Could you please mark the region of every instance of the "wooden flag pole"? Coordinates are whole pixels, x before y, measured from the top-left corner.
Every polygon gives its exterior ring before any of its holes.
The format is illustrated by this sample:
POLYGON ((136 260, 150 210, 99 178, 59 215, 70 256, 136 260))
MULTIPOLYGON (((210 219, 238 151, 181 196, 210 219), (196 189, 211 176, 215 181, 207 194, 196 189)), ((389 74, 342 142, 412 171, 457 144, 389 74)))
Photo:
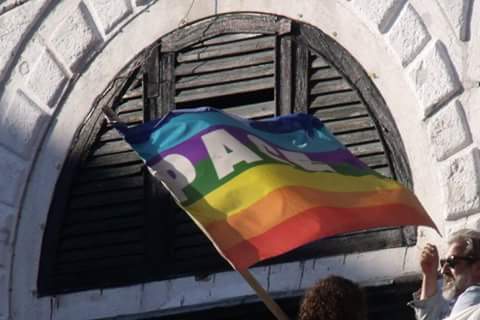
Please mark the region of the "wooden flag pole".
POLYGON ((268 293, 253 276, 247 269, 245 270, 237 270, 252 288, 267 307, 276 317, 279 320, 289 320, 288 316, 284 312, 276 302, 272 298, 268 293))

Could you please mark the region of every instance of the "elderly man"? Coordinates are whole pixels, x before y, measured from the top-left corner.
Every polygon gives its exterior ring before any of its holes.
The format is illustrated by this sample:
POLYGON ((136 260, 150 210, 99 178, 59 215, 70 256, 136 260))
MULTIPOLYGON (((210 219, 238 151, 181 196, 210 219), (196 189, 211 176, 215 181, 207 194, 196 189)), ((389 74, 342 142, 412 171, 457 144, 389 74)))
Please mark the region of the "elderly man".
POLYGON ((480 319, 480 232, 467 229, 462 229, 452 234, 448 242, 449 247, 445 258, 440 260, 440 272, 443 277, 443 284, 441 288, 437 281, 439 258, 437 248, 431 244, 427 244, 422 252, 420 262, 422 273, 422 285, 420 291, 414 294, 414 300, 408 304, 414 308, 417 320, 437 320, 446 319, 453 320, 480 319))

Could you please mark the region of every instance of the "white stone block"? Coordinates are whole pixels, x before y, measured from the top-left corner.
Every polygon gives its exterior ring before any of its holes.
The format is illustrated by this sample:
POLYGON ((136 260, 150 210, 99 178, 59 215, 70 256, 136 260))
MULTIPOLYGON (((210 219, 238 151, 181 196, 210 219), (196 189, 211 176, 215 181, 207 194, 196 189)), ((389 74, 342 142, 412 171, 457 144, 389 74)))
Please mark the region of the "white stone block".
POLYGON ((64 319, 75 320, 100 318, 121 316, 133 312, 138 312, 141 301, 141 285, 135 285, 126 287, 116 288, 101 290, 93 290, 66 294, 57 296, 54 304, 53 313, 53 319, 64 319))
POLYGON ((7 320, 9 316, 9 302, 10 298, 9 296, 8 275, 7 270, 3 268, 0 268, 0 320, 3 316, 7 320))
POLYGON ((478 212, 467 217, 467 221, 465 227, 468 228, 475 230, 480 231, 480 212, 478 212))
POLYGON ((437 108, 458 93, 461 88, 461 84, 458 79, 458 76, 451 62, 446 49, 440 41, 437 41, 434 46, 430 47, 425 54, 411 64, 410 76, 412 84, 421 103, 424 109, 424 117, 429 116, 433 110, 437 108))
POLYGON ((461 229, 467 228, 469 225, 469 221, 470 216, 466 216, 468 217, 461 218, 457 220, 453 221, 446 221, 445 225, 444 234, 447 239, 454 232, 461 229))
POLYGON ((172 287, 171 295, 175 297, 176 303, 179 303, 179 306, 185 306, 196 305, 208 302, 212 300, 213 293, 212 290, 215 286, 215 279, 213 276, 203 280, 196 280, 193 276, 186 279, 175 279, 172 283, 172 287))
POLYGON ((304 267, 303 263, 297 262, 292 262, 288 263, 278 264, 270 266, 269 284, 268 288, 269 292, 282 292, 294 290, 299 289, 301 284, 303 268, 304 267))
POLYGON ((157 310, 164 309, 166 304, 171 300, 171 296, 170 292, 171 288, 171 281, 159 281, 155 282, 150 282, 143 284, 142 297, 142 312, 154 311, 157 310))
MULTIPOLYGON (((134 286, 122 287, 118 288, 106 289, 102 291, 103 301, 95 308, 97 311, 94 316, 100 318, 107 317, 116 317, 124 315, 130 313, 138 311, 141 303, 141 285, 132 285, 134 286)), ((85 319, 85 317, 81 317, 78 319, 85 319)))
POLYGON ((64 20, 58 27, 54 33, 50 41, 55 49, 72 69, 72 70, 77 71, 80 66, 87 58, 93 54, 96 47, 98 47, 102 40, 95 24, 86 6, 82 3, 70 14, 64 20))
POLYGON ((303 267, 303 273, 301 276, 301 280, 300 289, 306 289, 310 287, 319 280, 327 276, 332 274, 339 275, 343 273, 344 264, 345 256, 341 255, 330 257, 309 260, 305 261, 303 267))
POLYGON ((16 205, 23 191, 23 186, 27 172, 26 163, 22 159, 0 146, 0 171, 2 174, 2 179, 0 179, 0 202, 12 206, 16 205))
POLYGON ((342 276, 358 282, 372 282, 379 281, 391 278, 402 273, 405 254, 405 248, 397 248, 395 249, 391 249, 369 252, 347 255, 346 258, 342 276))
POLYGON ((6 146, 13 151, 25 158, 29 158, 33 153, 48 124, 50 117, 29 97, 22 90, 17 90, 16 94, 8 108, 0 121, 1 125, 0 130, 0 143, 6 146))
POLYGON ((362 15, 382 33, 387 32, 390 27, 399 13, 406 0, 384 0, 380 1, 376 0, 354 0, 353 4, 357 11, 362 15))
POLYGON ((471 0, 438 0, 439 3, 448 19, 451 26, 454 30, 455 33, 460 40, 465 41, 469 39, 470 33, 469 27, 470 25, 471 13, 473 1, 471 0))
MULTIPOLYGON (((212 289, 212 297, 219 299, 227 299, 234 298, 240 296, 250 295, 254 295, 254 292, 238 272, 223 272, 221 273, 215 274, 215 285, 212 289)), ((260 270, 257 269, 257 272, 253 273, 254 277, 259 281, 264 288, 266 288, 269 286, 262 279, 267 279, 268 273, 267 268, 260 270)))
POLYGON ((387 34, 389 42, 393 49, 399 57, 403 66, 408 65, 418 54, 425 46, 427 42, 431 39, 431 37, 417 12, 415 10, 409 3, 404 9, 387 34))
POLYGON ((403 272, 410 274, 419 273, 420 271, 419 259, 422 248, 417 244, 417 246, 413 247, 410 247, 406 248, 405 260, 404 263, 403 268, 403 272))
POLYGON ((14 225, 14 217, 13 208, 0 204, 0 268, 7 268, 9 263, 9 259, 11 255, 11 243, 14 225))
POLYGON ((14 209, 11 207, 1 204, 0 205, 0 243, 9 243, 11 239, 10 240, 10 236, 13 232, 14 224, 13 226, 14 216, 14 209))
POLYGON ((41 10, 43 6, 47 1, 45 0, 38 0, 34 1, 30 1, 7 12, 1 15, 0 16, 0 79, 5 73, 6 67, 15 54, 16 50, 20 44, 23 36, 28 32, 29 28, 35 20, 38 14, 41 10))
POLYGON ((6 243, 0 243, 0 270, 3 268, 7 269, 8 268, 10 264, 10 260, 12 253, 12 249, 10 245, 6 243))
POLYGON ((86 291, 61 295, 55 298, 53 312, 53 319, 69 319, 73 320, 80 319, 88 319, 97 317, 98 311, 98 306, 105 302, 105 298, 101 290, 89 290, 91 291, 86 291))
POLYGON ((94 9, 96 14, 100 20, 105 33, 107 34, 122 20, 126 17, 133 12, 130 2, 130 0, 119 0, 115 1, 107 0, 90 0, 91 5, 94 9))
POLYGON ((54 107, 64 90, 69 78, 69 74, 65 69, 55 58, 49 50, 45 50, 36 64, 28 80, 28 86, 35 94, 38 97, 47 105, 51 107, 54 107))
POLYGON ((480 162, 480 154, 478 149, 474 149, 462 155, 448 160, 443 165, 440 172, 444 185, 442 189, 444 193, 444 205, 446 209, 446 220, 456 220, 468 215, 476 210, 480 209, 480 172, 479 168, 480 162))
POLYGON ((471 143, 471 136, 467 121, 462 107, 459 101, 453 101, 443 108, 430 119, 428 123, 428 129, 430 140, 434 149, 437 160, 443 160, 447 158, 465 147, 471 143))

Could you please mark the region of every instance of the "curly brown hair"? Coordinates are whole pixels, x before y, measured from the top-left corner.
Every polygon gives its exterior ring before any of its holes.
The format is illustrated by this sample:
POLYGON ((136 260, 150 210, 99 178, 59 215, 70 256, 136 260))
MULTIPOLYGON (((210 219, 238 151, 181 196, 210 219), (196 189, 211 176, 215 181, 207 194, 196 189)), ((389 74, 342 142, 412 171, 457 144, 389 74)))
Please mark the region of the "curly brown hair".
POLYGON ((300 307, 299 316, 299 320, 367 320, 367 305, 365 293, 357 284, 347 279, 336 276, 330 276, 319 281, 310 289, 306 293, 300 307))

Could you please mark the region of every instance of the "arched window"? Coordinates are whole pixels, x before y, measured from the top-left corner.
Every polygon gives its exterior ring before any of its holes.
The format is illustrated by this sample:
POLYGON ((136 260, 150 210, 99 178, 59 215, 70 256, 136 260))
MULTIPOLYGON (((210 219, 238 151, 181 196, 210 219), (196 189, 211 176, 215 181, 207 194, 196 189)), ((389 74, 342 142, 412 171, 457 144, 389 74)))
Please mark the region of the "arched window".
MULTIPOLYGON (((148 175, 141 161, 114 129, 105 122, 100 109, 104 103, 111 104, 123 122, 133 125, 158 117, 171 109, 209 105, 245 117, 257 119, 294 112, 309 112, 319 117, 334 134, 356 155, 370 166, 383 174, 393 176, 411 187, 410 174, 403 146, 392 118, 381 96, 365 72, 349 53, 333 40, 316 28, 279 17, 256 14, 233 14, 219 16, 179 29, 157 41, 132 62, 99 99, 78 131, 58 181, 49 215, 43 242, 38 285, 40 295, 124 285, 191 275, 201 275, 228 269, 209 241, 174 203, 166 191, 148 175)), ((415 240, 415 228, 408 227, 371 230, 321 240, 264 263, 275 263, 329 255, 411 245, 415 240)))

